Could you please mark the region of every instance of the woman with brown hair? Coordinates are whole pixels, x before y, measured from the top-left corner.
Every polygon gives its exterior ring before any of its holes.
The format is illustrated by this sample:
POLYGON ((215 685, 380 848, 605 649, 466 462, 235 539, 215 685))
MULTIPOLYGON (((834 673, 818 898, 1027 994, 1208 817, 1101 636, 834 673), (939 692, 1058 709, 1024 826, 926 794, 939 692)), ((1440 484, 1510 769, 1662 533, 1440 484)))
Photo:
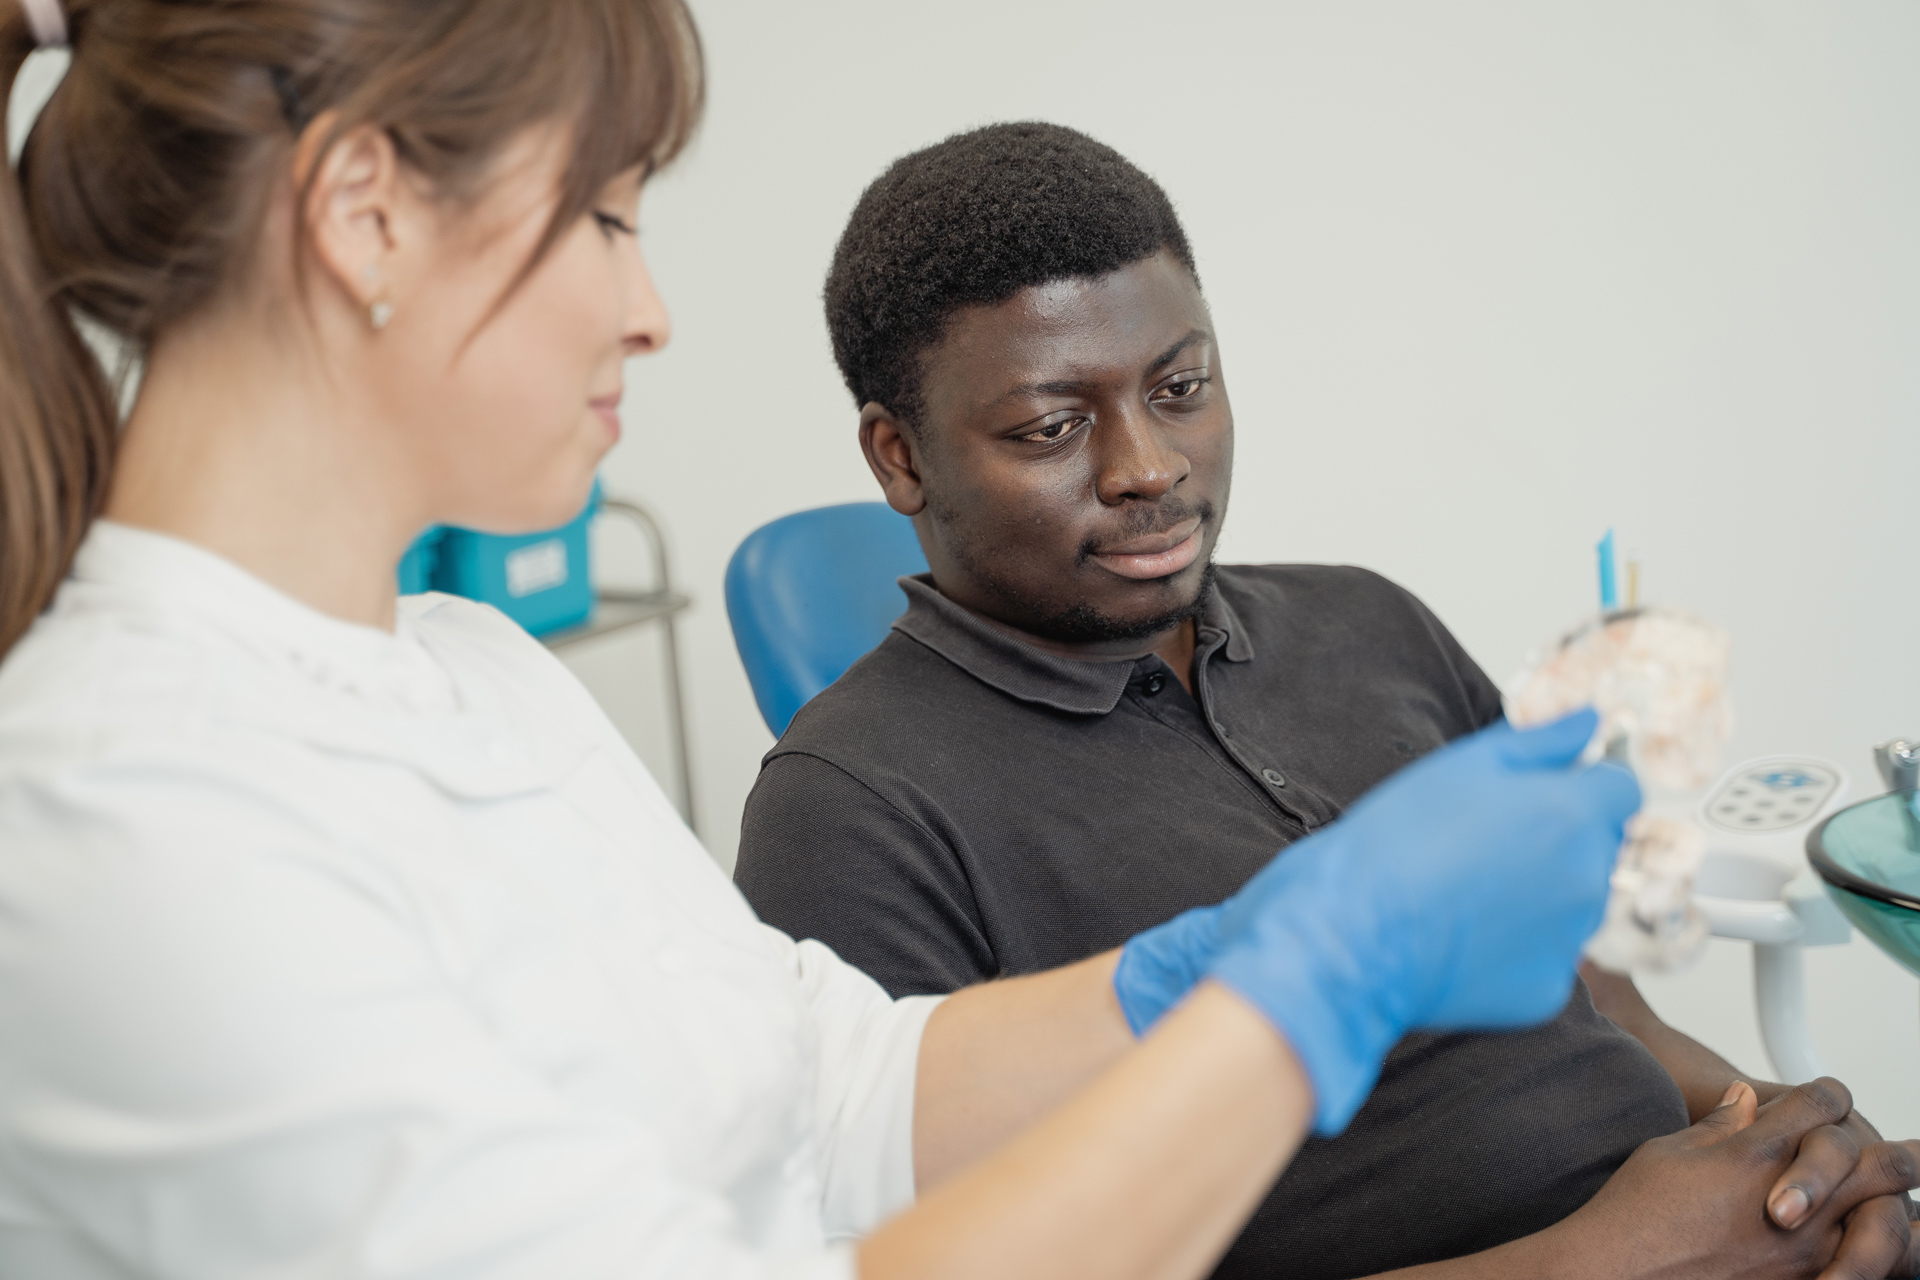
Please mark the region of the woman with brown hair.
POLYGON ((0 1275, 25 1277, 849 1275, 1199 1275, 1307 1130, 1344 1124, 1395 1038, 1414 1026, 1524 1024, 1560 1007, 1636 789, 1618 770, 1575 767, 1590 718, 1529 734, 1493 731, 1414 767, 1223 906, 1067 970, 898 1003, 823 947, 759 926, 586 695, 540 647, 488 608, 433 595, 395 601, 394 563, 419 528, 441 521, 504 531, 550 526, 576 511, 617 432, 623 362, 669 339, 633 224, 644 178, 681 150, 701 111, 699 44, 678 0, 0 0, 0 84, 40 45, 71 44, 73 61, 0 188, 0 992, 0 1275), (125 418, 75 318, 102 328, 139 357, 142 379, 125 418))

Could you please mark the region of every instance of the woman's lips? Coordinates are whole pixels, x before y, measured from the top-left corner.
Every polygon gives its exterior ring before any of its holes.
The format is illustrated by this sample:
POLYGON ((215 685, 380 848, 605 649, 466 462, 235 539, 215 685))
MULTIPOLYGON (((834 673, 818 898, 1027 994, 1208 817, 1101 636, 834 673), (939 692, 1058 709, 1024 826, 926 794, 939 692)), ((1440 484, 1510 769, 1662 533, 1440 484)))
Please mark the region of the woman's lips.
POLYGON ((622 396, 621 392, 611 395, 590 400, 590 406, 608 427, 616 442, 619 438, 622 430, 618 411, 622 396))
POLYGON ((1196 517, 1182 522, 1167 532, 1137 539, 1094 553, 1093 559, 1120 576, 1138 580, 1152 580, 1178 573, 1193 563, 1200 551, 1202 521, 1196 517))

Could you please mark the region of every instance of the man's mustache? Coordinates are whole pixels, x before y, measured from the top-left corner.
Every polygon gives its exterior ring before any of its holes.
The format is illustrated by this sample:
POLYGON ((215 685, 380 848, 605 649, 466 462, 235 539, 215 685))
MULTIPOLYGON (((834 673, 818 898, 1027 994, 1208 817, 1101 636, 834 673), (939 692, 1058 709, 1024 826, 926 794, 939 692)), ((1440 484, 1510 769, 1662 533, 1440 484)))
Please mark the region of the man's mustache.
POLYGON ((1147 506, 1131 506, 1121 514, 1119 528, 1085 539, 1078 550, 1077 561, 1084 565, 1104 547, 1167 532, 1184 522, 1198 517, 1203 527, 1213 520, 1214 506, 1210 501, 1189 502, 1183 499, 1147 506))

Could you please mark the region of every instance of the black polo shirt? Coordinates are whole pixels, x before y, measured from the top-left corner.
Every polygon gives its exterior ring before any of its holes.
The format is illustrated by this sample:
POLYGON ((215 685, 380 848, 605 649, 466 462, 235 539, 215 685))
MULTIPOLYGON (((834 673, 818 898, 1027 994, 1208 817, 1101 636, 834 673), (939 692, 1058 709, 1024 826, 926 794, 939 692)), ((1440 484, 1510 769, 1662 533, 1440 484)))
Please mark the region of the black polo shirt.
MULTIPOLYGON (((1196 689, 1191 697, 1161 658, 1099 663, 1054 657, 1015 640, 943 597, 926 577, 900 580, 910 606, 883 643, 802 709, 766 759, 746 807, 735 879, 762 918, 795 936, 819 938, 898 995, 931 992, 1082 960, 1188 908, 1226 898, 1289 842, 1326 823, 1405 762, 1500 717, 1499 693, 1434 616, 1406 591, 1363 569, 1325 566, 1223 566, 1197 622, 1196 689)), ((1515 1034, 1409 1036, 1391 1055, 1375 1092, 1343 1136, 1305 1144, 1217 1273, 1223 1276, 1351 1277, 1472 1253, 1547 1227, 1583 1204, 1641 1142, 1687 1124, 1678 1088, 1641 1045, 1595 1012, 1583 985, 1565 1011, 1547 1026, 1515 1034)))

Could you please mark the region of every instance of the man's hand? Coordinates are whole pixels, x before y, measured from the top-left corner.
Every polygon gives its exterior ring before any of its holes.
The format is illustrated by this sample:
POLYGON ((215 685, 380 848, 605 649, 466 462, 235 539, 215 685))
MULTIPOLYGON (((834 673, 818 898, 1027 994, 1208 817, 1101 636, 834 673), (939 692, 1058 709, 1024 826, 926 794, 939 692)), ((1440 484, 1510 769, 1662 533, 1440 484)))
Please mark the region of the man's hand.
POLYGON ((1555 1253, 1575 1271, 1607 1276, 1762 1277, 1873 1280, 1914 1275, 1920 1264, 1903 1192, 1920 1183, 1920 1143, 1883 1141, 1852 1112, 1851 1094, 1838 1081, 1824 1079, 1784 1091, 1763 1106, 1745 1081, 1730 1086, 1721 1106, 1687 1131, 1645 1143, 1583 1209, 1536 1239, 1555 1237, 1555 1253))
MULTIPOLYGON (((1692 1117, 1702 1119, 1720 1103, 1734 1082, 1746 1079, 1728 1062, 1658 1018, 1629 977, 1604 972, 1584 961, 1580 969, 1598 1011, 1634 1036, 1656 1057, 1678 1084, 1692 1117)), ((1806 1141, 1822 1146, 1841 1136, 1862 1152, 1882 1141, 1878 1130, 1852 1109, 1835 1125, 1843 1133, 1834 1136, 1823 1125, 1807 1134, 1806 1141)), ((1807 1201, 1788 1181, 1768 1202, 1769 1215, 1783 1227, 1798 1222, 1807 1201)), ((1787 1085, 1747 1080, 1758 1096, 1760 1113, 1765 1115, 1775 1101, 1793 1093, 1787 1085)), ((1915 1215, 1913 1202, 1902 1194, 1900 1207, 1910 1219, 1915 1215)))
MULTIPOLYGON (((1805 1212, 1806 1198, 1793 1194, 1794 1184, 1789 1181, 1768 1205, 1770 1214, 1781 1226, 1791 1227, 1796 1225, 1805 1212)), ((1836 1126, 1848 1140, 1863 1151, 1882 1141, 1880 1132, 1856 1110, 1850 1110, 1836 1126)), ((1774 1101, 1792 1092, 1791 1086, 1749 1080, 1760 1100, 1759 1113, 1764 1115, 1774 1101)), ((1910 1197, 1902 1196, 1903 1207, 1909 1220, 1915 1218, 1915 1207, 1910 1197)), ((1812 1132, 1802 1141, 1828 1141, 1824 1128, 1812 1132)))

